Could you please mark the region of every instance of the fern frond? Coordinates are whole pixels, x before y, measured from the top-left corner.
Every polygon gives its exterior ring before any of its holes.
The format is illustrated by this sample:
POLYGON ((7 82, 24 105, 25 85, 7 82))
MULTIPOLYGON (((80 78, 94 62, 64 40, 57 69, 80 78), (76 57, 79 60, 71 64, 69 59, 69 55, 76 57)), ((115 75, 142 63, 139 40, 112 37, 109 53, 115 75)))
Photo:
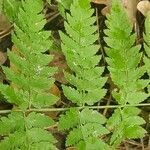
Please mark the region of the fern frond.
POLYGON ((100 145, 100 143, 101 143, 105 144, 103 146, 108 148, 109 146, 106 144, 100 139, 98 138, 109 133, 109 131, 102 125, 106 122, 106 118, 102 115, 100 114, 96 111, 91 110, 87 108, 86 108, 81 111, 74 109, 70 109, 70 110, 66 112, 66 114, 61 116, 59 120, 59 128, 61 131, 70 130, 71 130, 68 135, 67 138, 66 142, 66 146, 73 146, 80 150, 83 149, 90 149, 90 148, 92 145, 94 149, 97 150, 99 149, 96 144, 100 145), (89 146, 90 144, 91 146, 89 146))
POLYGON ((118 87, 119 92, 113 92, 114 96, 118 102, 119 104, 123 104, 123 105, 127 103, 133 104, 137 104, 145 100, 148 96, 148 94, 142 92, 143 86, 142 88, 138 86, 139 82, 146 85, 145 86, 146 88, 147 84, 145 81, 139 79, 144 73, 145 71, 143 67, 138 68, 138 65, 141 59, 141 53, 139 53, 139 46, 134 46, 135 38, 135 34, 131 35, 132 31, 132 27, 124 10, 120 3, 118 1, 114 1, 111 12, 111 14, 107 16, 108 20, 106 22, 108 29, 105 30, 105 34, 109 37, 105 37, 106 42, 109 47, 106 52, 109 57, 107 60, 109 66, 108 68, 111 73, 111 77, 113 81, 118 87))
POLYGON ((53 58, 48 55, 42 53, 51 47, 51 42, 49 39, 49 32, 43 31, 41 30, 46 22, 42 14, 40 13, 43 7, 43 3, 41 0, 33 1, 26 0, 28 1, 22 1, 22 6, 19 10, 18 17, 18 21, 15 26, 15 30, 12 38, 16 48, 17 48, 17 51, 9 51, 8 55, 11 62, 12 68, 2 67, 7 77, 15 86, 13 87, 14 89, 9 88, 9 90, 13 95, 13 100, 8 94, 7 88, 4 88, 4 85, 0 86, 0 90, 1 90, 3 95, 7 98, 9 102, 15 103, 14 98, 16 98, 16 103, 20 107, 25 108, 33 106, 36 107, 44 107, 52 105, 56 102, 57 98, 54 95, 44 92, 52 87, 54 83, 54 79, 52 77, 57 69, 48 66, 48 64, 53 58), (21 98, 22 96, 22 105, 17 100, 21 98), (28 16, 32 15, 32 17, 28 16))
POLYGON ((6 150, 15 149, 22 148, 22 150, 25 150, 26 147, 24 145, 25 140, 26 136, 25 138, 25 133, 23 132, 15 132, 14 134, 10 134, 10 136, 1 141, 0 146, 1 150, 6 150))
POLYGON ((12 39, 15 45, 16 49, 8 52, 8 55, 11 63, 10 68, 6 67, 2 67, 5 74, 7 78, 10 82, 10 85, 0 84, 0 90, 8 102, 14 104, 21 111, 17 112, 13 112, 7 117, 1 117, 0 126, 0 134, 3 135, 0 144, 0 150, 15 150, 19 149, 24 150, 30 149, 35 150, 40 150, 44 148, 46 150, 55 150, 57 149, 55 145, 56 141, 52 134, 44 129, 55 124, 55 122, 50 118, 44 115, 37 113, 32 112, 28 114, 25 113, 27 109, 33 108, 33 107, 37 108, 48 107, 56 103, 58 99, 56 96, 46 91, 47 91, 54 85, 54 81, 53 76, 57 69, 48 66, 49 63, 53 58, 50 56, 43 53, 50 48, 52 42, 51 42, 49 37, 50 33, 42 30, 46 22, 42 13, 41 12, 43 8, 43 0, 25 0, 27 1, 21 0, 22 5, 19 9, 18 15, 18 19, 16 22, 14 32, 12 36, 12 39))
MULTIPOLYGON (((99 38, 96 32, 98 27, 94 26, 96 19, 95 17, 91 17, 94 12, 91 8, 90 1, 86 0, 83 1, 79 0, 74 0, 70 8, 71 14, 67 14, 66 17, 67 21, 65 23, 65 27, 67 35, 62 32, 60 32, 62 43, 62 50, 66 58, 68 64, 71 69, 74 73, 72 74, 65 72, 65 77, 72 86, 67 86, 63 85, 63 91, 66 97, 74 103, 80 106, 87 104, 92 105, 102 99, 106 95, 106 90, 102 88, 106 82, 106 78, 102 78, 100 75, 103 73, 104 69, 103 67, 99 67, 97 66, 99 62, 101 57, 96 55, 97 52, 99 48, 99 46, 93 43, 99 38)), ((88 109, 84 109, 81 111, 74 109, 70 109, 70 111, 67 111, 65 115, 62 115, 59 120, 59 129, 63 131, 69 130, 70 131, 67 137, 66 142, 66 146, 73 146, 80 150, 85 149, 93 149, 97 150, 101 148, 109 150, 109 147, 102 139, 98 138, 110 132, 102 125, 106 122, 106 118, 97 112, 88 109)))
POLYGON ((98 64, 100 60, 100 56, 97 56, 96 54, 98 50, 99 46, 93 43, 98 39, 98 36, 96 32, 97 31, 97 27, 93 25, 96 19, 95 17, 91 17, 94 12, 90 7, 90 2, 86 0, 87 1, 81 2, 81 0, 74 1, 70 8, 71 14, 67 14, 67 20, 65 23, 65 28, 68 35, 65 34, 61 32, 60 34, 62 42, 62 50, 66 58, 68 64, 71 69, 74 73, 74 74, 65 73, 65 76, 68 81, 73 87, 63 86, 63 90, 66 97, 74 103, 77 103, 78 105, 82 105, 86 104, 91 105, 97 102, 105 96, 106 92, 106 90, 101 88, 105 85, 106 79, 99 76, 103 73, 103 68, 101 67, 97 67, 98 64))
MULTIPOLYGON (((108 29, 104 30, 106 35, 105 40, 108 46, 106 52, 108 56, 107 61, 109 66, 108 68, 110 72, 111 78, 114 83, 117 87, 113 92, 113 96, 117 101, 121 105, 125 105, 128 103, 132 105, 141 103, 148 98, 148 94, 143 90, 148 84, 147 80, 142 80, 140 79, 145 72, 145 67, 138 67, 141 59, 142 54, 139 53, 140 47, 138 46, 134 46, 135 42, 135 34, 132 34, 132 27, 128 19, 126 12, 121 4, 118 0, 114 0, 112 6, 111 13, 107 17, 106 25, 108 29)), ((142 118, 138 116, 139 112, 138 108, 128 108, 124 107, 126 108, 121 108, 116 110, 110 119, 108 120, 107 125, 113 132, 110 142, 110 144, 116 146, 120 144, 123 139, 130 138, 140 138, 145 136, 146 130, 139 126, 145 123, 145 122, 142 118), (133 129, 134 133, 128 133, 133 129), (141 134, 138 133, 141 129, 141 134)))

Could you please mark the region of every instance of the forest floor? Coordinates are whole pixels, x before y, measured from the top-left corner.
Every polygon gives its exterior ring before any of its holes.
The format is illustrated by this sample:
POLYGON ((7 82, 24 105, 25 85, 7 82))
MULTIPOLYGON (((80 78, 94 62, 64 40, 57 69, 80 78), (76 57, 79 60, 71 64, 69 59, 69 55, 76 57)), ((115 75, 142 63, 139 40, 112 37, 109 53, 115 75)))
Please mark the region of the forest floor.
MULTIPOLYGON (((69 101, 64 97, 61 87, 61 84, 66 84, 67 81, 65 79, 63 73, 63 69, 68 70, 69 70, 64 57, 61 51, 60 45, 60 41, 58 31, 60 30, 64 30, 64 20, 62 16, 60 14, 58 10, 57 4, 54 0, 52 5, 47 4, 46 3, 44 12, 47 20, 47 24, 45 26, 45 30, 51 30, 53 39, 54 39, 53 48, 54 49, 50 54, 54 55, 54 60, 48 64, 51 66, 57 66, 59 69, 59 73, 55 75, 55 80, 56 78, 55 86, 49 91, 60 97, 60 100, 55 107, 68 107, 71 105, 69 101)), ((9 22, 7 20, 0 18, 0 63, 6 66, 10 66, 9 59, 8 61, 7 54, 7 50, 8 48, 12 50, 14 50, 15 49, 11 40, 11 30, 13 30, 13 28, 9 22)), ((100 35, 98 42, 103 50, 106 45, 106 44, 103 39, 104 34, 103 31, 106 28, 105 23, 106 17, 106 13, 108 13, 109 9, 109 3, 98 3, 98 1, 93 1, 92 6, 95 10, 95 14, 93 14, 97 17, 97 21, 100 35), (107 10, 106 8, 105 6, 107 6, 107 10)), ((123 150, 150 150, 150 138, 148 133, 144 138, 135 140, 126 140, 122 143, 118 149, 123 150)), ((135 42, 140 43, 139 44, 143 42, 143 36, 145 16, 139 11, 135 8, 133 10, 137 13, 131 14, 130 13, 132 23, 134 19, 133 27, 133 31, 137 34, 137 41, 135 42)), ((146 107, 139 107, 143 110, 142 111, 140 115, 145 119, 147 123, 144 127, 145 128, 149 131, 150 131, 149 117, 150 109, 149 107, 145 108, 146 107)), ((56 138, 60 141, 58 144, 59 150, 64 149, 64 141, 65 137, 66 136, 54 129, 53 132, 56 138)), ((0 106, 0 110, 8 110, 13 108, 13 106, 5 101, 1 95, 0 106)), ((111 97, 109 93, 108 94, 105 98, 105 101, 103 101, 99 104, 97 105, 108 105, 112 104, 112 105, 116 104, 111 97)), ((107 117, 111 116, 113 109, 105 109, 99 111, 104 114, 107 117)), ((53 112, 51 113, 47 113, 47 115, 49 115, 54 118, 52 119, 58 120, 58 116, 62 113, 60 112, 53 112)), ((8 83, 7 79, 6 79, 4 74, 1 69, 0 72, 0 82, 4 83, 8 83)), ((109 80, 106 86, 112 88, 113 88, 114 85, 109 80)), ((66 150, 73 150, 73 148, 69 148, 66 150)), ((104 62, 101 62, 100 65, 103 65, 104 62)))

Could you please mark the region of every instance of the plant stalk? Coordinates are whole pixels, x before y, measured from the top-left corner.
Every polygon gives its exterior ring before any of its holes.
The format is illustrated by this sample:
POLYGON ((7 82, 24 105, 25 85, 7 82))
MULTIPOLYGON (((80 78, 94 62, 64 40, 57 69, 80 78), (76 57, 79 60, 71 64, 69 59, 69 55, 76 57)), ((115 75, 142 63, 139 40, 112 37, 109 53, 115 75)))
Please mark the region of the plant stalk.
MULTIPOLYGON (((70 108, 75 108, 80 110, 81 109, 87 108, 92 109, 103 109, 108 108, 106 109, 115 108, 132 107, 150 107, 150 103, 145 103, 141 104, 137 104, 133 105, 128 104, 124 105, 117 105, 101 106, 88 106, 76 107, 72 107, 70 108)), ((69 108, 48 108, 38 109, 32 108, 34 109, 28 109, 24 112, 48 112, 61 111, 65 111, 71 109, 69 108)), ((4 114, 11 113, 13 111, 20 112, 24 111, 20 109, 13 109, 11 110, 0 110, 0 114, 4 114)))

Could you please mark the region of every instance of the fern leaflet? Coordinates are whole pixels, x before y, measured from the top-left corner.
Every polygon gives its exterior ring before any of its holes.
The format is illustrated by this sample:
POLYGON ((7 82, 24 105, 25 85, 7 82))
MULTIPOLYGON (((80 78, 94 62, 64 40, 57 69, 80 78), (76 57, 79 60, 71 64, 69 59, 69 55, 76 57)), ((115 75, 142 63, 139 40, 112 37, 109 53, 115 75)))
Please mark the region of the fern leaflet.
POLYGON ((108 150, 110 149, 109 146, 100 139, 98 138, 109 133, 109 131, 102 125, 106 122, 106 118, 102 115, 100 114, 96 111, 91 110, 87 108, 86 108, 81 111, 72 108, 70 111, 67 111, 66 114, 61 116, 59 122, 59 129, 62 131, 69 130, 69 129, 71 130, 68 135, 67 138, 66 142, 66 146, 75 146, 77 149, 82 150, 88 150, 93 149, 97 150, 101 149, 108 150))
POLYGON ((113 130, 113 134, 110 141, 110 144, 115 146, 119 145, 125 138, 131 139, 129 138, 140 138, 145 136, 146 131, 141 127, 138 125, 141 125, 145 123, 144 119, 138 116, 138 115, 140 112, 140 110, 138 108, 134 107, 128 107, 130 108, 125 107, 124 109, 116 109, 112 116, 113 117, 110 117, 107 123, 107 128, 111 130, 113 130))

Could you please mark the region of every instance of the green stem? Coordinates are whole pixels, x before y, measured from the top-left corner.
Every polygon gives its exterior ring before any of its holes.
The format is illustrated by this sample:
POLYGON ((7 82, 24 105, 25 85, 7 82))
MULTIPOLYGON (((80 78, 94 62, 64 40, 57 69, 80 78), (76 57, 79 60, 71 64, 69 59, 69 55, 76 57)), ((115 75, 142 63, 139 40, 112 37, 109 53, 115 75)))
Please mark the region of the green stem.
MULTIPOLYGON (((142 103, 144 104, 140 104, 130 105, 131 104, 123 105, 116 105, 102 106, 90 106, 76 107, 70 107, 72 108, 81 109, 85 108, 94 109, 102 109, 109 108, 107 109, 112 108, 116 108, 131 107, 143 107, 141 106, 146 107, 150 107, 150 103, 142 103)), ((48 112, 61 111, 65 111, 71 109, 69 108, 51 108, 37 109, 33 109, 35 108, 26 110, 26 112, 48 112)), ((12 110, 0 110, 0 114, 2 114, 11 113, 12 111, 21 112, 23 111, 19 109, 14 110, 16 109, 12 110)))

